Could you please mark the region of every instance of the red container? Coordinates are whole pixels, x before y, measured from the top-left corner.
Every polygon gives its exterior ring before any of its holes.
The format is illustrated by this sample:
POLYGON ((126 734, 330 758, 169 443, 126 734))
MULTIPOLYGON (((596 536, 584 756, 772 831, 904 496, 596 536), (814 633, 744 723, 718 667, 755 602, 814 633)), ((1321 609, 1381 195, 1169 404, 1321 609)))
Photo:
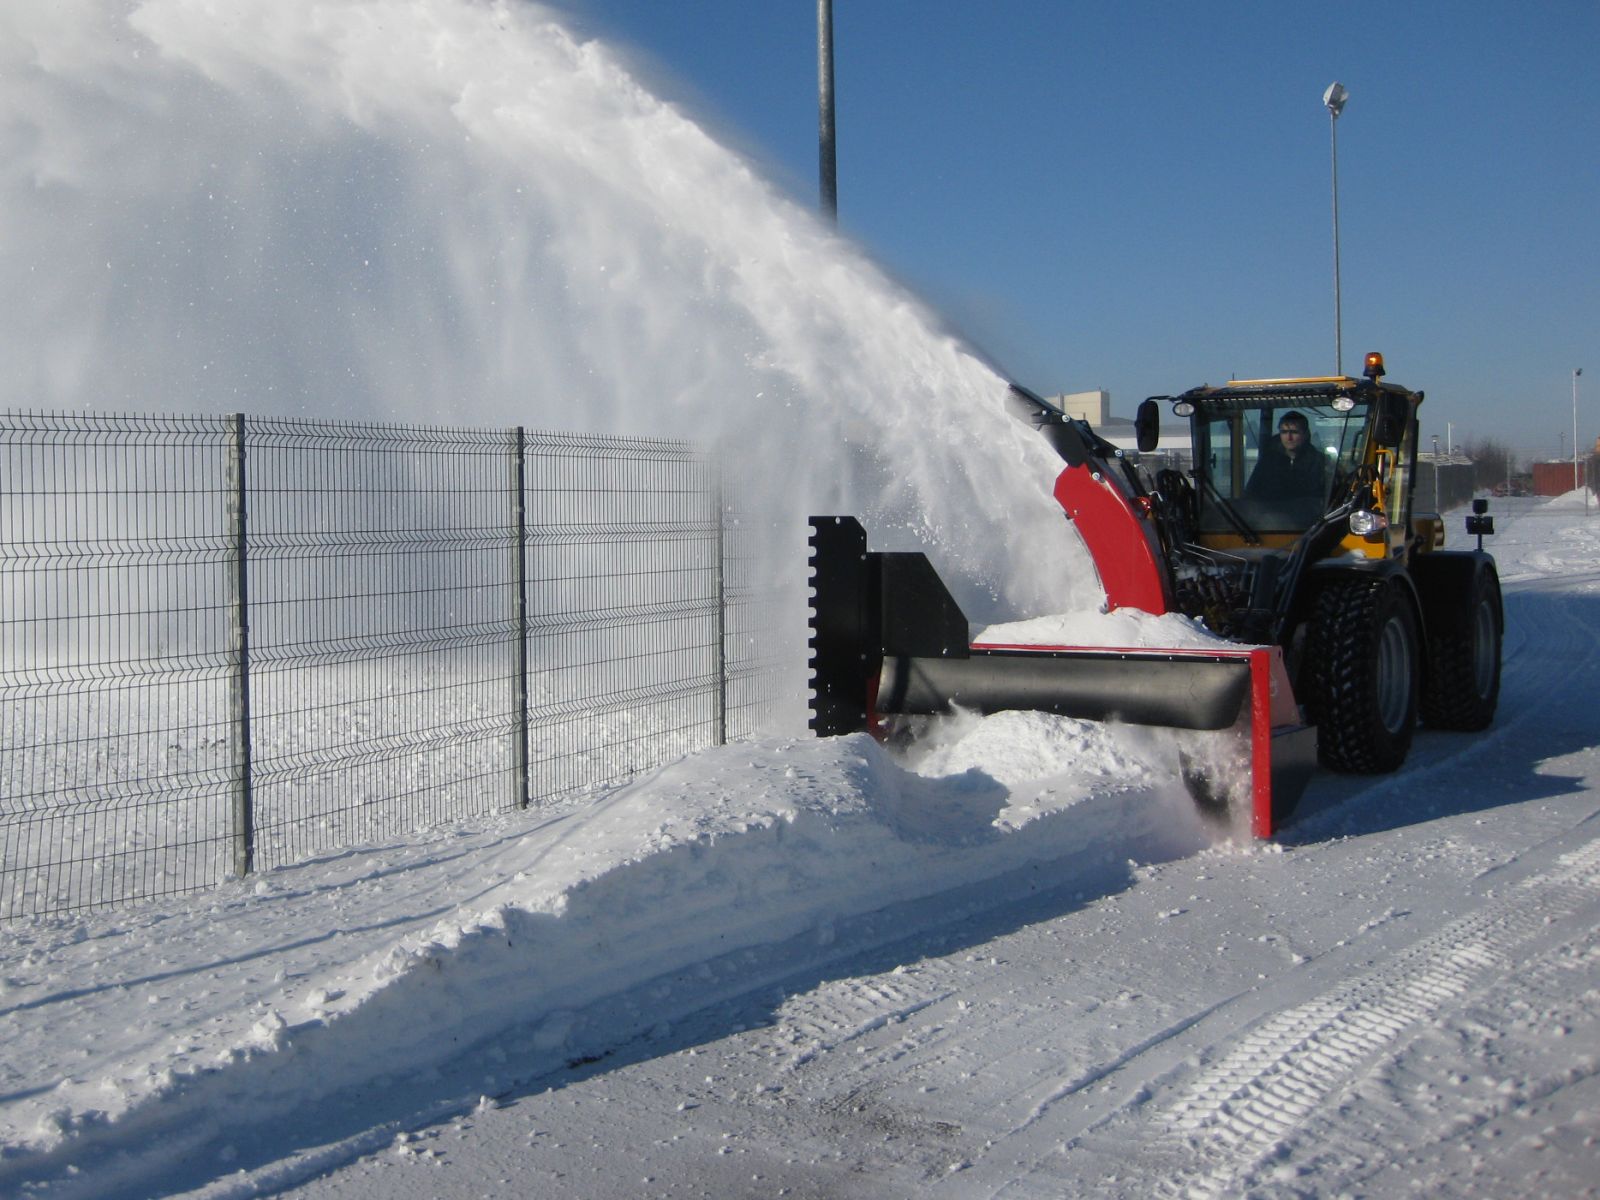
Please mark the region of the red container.
MULTIPOLYGON (((1533 464, 1533 490, 1535 495, 1544 496, 1564 495, 1574 489, 1573 463, 1569 460, 1564 462, 1539 462, 1533 464)), ((1586 482, 1586 462, 1580 459, 1577 465, 1577 478, 1579 487, 1586 482)))

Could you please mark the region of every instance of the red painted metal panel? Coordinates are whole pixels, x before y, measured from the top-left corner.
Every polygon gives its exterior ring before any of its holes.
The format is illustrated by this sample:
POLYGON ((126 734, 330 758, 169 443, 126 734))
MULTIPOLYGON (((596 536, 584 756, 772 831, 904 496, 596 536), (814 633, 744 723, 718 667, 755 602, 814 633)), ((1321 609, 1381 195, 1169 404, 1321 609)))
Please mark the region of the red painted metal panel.
POLYGON ((1281 651, 1273 647, 1256 649, 1251 652, 1251 750, 1252 834, 1258 838, 1270 838, 1274 831, 1273 818, 1271 761, 1273 714, 1273 689, 1272 668, 1275 657, 1281 666, 1281 651))
POLYGON ((1165 572, 1157 534, 1150 519, 1137 513, 1124 492, 1105 477, 1085 466, 1067 467, 1058 478, 1053 494, 1077 527, 1096 566, 1110 609, 1135 608, 1157 615, 1171 610, 1165 572))

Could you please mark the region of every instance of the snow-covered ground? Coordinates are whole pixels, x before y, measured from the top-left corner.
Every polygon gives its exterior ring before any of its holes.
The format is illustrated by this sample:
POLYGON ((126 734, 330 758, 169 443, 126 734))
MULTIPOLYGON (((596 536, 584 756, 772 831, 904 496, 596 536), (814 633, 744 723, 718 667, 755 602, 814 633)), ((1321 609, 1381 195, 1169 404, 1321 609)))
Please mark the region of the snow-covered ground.
POLYGON ((733 745, 687 759, 575 813, 445 830, 268 874, 185 899, 0 928, 0 1196, 17 1197, 923 1196, 1567 1196, 1600 1194, 1600 873, 1600 514, 1573 496, 1495 502, 1509 622, 1500 720, 1483 736, 1420 733, 1410 763, 1393 778, 1317 778, 1296 820, 1273 845, 1217 842, 1190 813, 1160 736, 1012 713, 973 722, 911 770, 865 737, 733 745))

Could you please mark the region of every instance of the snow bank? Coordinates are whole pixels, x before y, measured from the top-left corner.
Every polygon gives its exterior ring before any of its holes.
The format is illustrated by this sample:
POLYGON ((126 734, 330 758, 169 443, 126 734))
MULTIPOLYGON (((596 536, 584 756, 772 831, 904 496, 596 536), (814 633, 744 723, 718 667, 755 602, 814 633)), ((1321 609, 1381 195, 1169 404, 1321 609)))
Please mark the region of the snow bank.
MULTIPOLYGON (((886 939, 949 923, 952 908, 1007 904, 1028 888, 1068 879, 1093 891, 1109 872, 1189 854, 1208 840, 1177 783, 1162 734, 1014 713, 948 722, 907 760, 862 737, 733 745, 687 759, 579 810, 418 833, 412 844, 372 848, 269 873, 207 894, 115 910, 10 923, 0 938, 0 1195, 150 1195, 147 1183, 187 1156, 220 1181, 232 1146, 287 1111, 313 1110, 351 1092, 371 1096, 448 1066, 471 1048, 514 1051, 519 1072, 604 1054, 710 1004, 870 947, 864 914, 888 914, 871 936, 886 939)), ((1507 580, 1536 580, 1575 613, 1595 590, 1596 535, 1588 522, 1530 505, 1504 506, 1495 548, 1507 580)), ((1278 902, 1249 880, 1217 901, 1230 929, 1278 902)), ((1591 739, 1540 754, 1543 770, 1594 778, 1591 739)), ((1450 844, 1440 854, 1452 873, 1492 880, 1501 869, 1450 844)), ((1512 628, 1508 678, 1515 686, 1538 642, 1512 628)), ((1564 660, 1591 643, 1587 624, 1573 623, 1549 652, 1564 660)), ((1176 945, 1179 963, 1198 972, 1216 940, 1176 945)), ((1191 882, 1157 904, 1162 919, 1182 913, 1191 882)), ((1481 747, 1522 736, 1513 712, 1481 747)), ((1534 804, 1540 838, 1566 827, 1534 804)), ((1351 889, 1333 873, 1327 891, 1345 903, 1351 889)), ((1371 851, 1356 837, 1342 855, 1366 858, 1371 851)), ((1370 900, 1393 903, 1386 874, 1370 900)), ((1248 942, 1269 954, 1274 933, 1248 942)))
POLYGON ((135 1155, 145 1166, 332 1093, 441 1067, 468 1047, 494 1040, 536 1052, 552 1067, 608 1048, 727 996, 836 953, 839 924, 856 915, 906 905, 895 936, 946 918, 935 898, 989 880, 988 904, 1009 896, 1007 876, 1075 856, 1163 858, 1189 852, 1206 840, 1153 735, 1026 714, 1009 714, 956 727, 914 772, 866 736, 729 746, 683 761, 579 811, 533 825, 437 836, 428 848, 347 855, 234 885, 211 903, 150 905, 135 911, 24 923, 9 928, 0 1030, 9 1051, 0 1112, 0 1187, 60 1163, 96 1159, 103 1187, 106 1155, 135 1155), (62 1024, 82 1020, 94 1039, 63 1039, 62 1024), (753 976, 751 949, 781 946, 753 976))

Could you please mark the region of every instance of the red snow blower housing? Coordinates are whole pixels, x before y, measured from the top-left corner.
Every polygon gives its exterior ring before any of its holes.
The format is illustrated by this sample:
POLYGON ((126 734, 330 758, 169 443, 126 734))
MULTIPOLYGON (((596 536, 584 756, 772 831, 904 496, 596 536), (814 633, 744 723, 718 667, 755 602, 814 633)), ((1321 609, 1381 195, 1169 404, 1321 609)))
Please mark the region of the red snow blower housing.
POLYGON ((1494 529, 1481 499, 1466 523, 1479 548, 1445 552, 1442 520, 1434 513, 1412 513, 1421 395, 1382 381, 1382 357, 1371 354, 1363 377, 1237 381, 1144 401, 1135 423, 1138 451, 1120 449, 1029 390, 1013 385, 1009 403, 1042 432, 1066 463, 1053 492, 1085 541, 1111 609, 1187 614, 1222 639, 1214 649, 971 645, 965 617, 923 554, 867 552, 865 532, 851 517, 812 517, 812 727, 820 736, 884 729, 885 716, 1029 709, 1088 719, 1204 731, 1235 731, 1249 751, 1244 780, 1222 779, 1206 754, 1180 753, 1186 785, 1205 813, 1225 816, 1245 808, 1254 835, 1269 837, 1291 811, 1318 761, 1339 771, 1387 773, 1405 762, 1417 720, 1440 729, 1479 730, 1491 723, 1498 702, 1503 615, 1497 571, 1481 540, 1494 529), (1140 460, 1158 447, 1161 402, 1190 424, 1190 461, 1149 470, 1140 460))

